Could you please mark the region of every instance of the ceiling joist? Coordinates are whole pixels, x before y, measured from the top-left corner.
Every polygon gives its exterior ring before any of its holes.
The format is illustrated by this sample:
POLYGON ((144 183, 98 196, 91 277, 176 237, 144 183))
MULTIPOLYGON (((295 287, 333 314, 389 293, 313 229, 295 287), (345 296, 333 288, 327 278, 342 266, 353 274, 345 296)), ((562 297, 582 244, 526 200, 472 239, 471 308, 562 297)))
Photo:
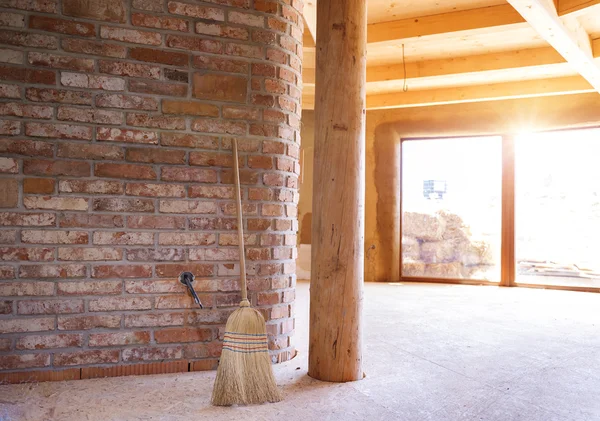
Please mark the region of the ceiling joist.
MULTIPOLYGON (((425 90, 373 95, 367 97, 367 109, 371 110, 391 108, 401 108, 461 103, 545 96, 576 94, 594 92, 595 90, 587 81, 579 76, 501 83, 495 84, 470 86, 425 90)), ((314 96, 307 93, 303 95, 303 109, 314 109, 314 96)))
POLYGON ((600 8, 600 0, 558 0, 558 15, 561 16, 569 15, 578 16, 584 14, 588 12, 590 8, 595 7, 600 8))
POLYGON ((543 38, 563 56, 571 66, 593 86, 600 93, 600 68, 594 60, 592 50, 591 42, 588 35, 578 22, 576 17, 566 17, 563 23, 552 0, 507 0, 538 33, 543 38))

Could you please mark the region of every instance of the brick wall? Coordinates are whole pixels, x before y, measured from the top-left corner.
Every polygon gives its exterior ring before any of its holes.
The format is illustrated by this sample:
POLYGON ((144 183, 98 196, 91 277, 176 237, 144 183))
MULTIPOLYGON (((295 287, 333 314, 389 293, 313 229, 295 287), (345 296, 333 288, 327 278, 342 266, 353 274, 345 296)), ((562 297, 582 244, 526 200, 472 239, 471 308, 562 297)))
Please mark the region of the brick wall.
POLYGON ((237 237, 232 179, 231 138, 238 138, 245 218, 247 262, 251 300, 266 316, 273 362, 286 361, 295 353, 292 345, 297 219, 297 201, 302 32, 301 0, 0 0, 0 313, 0 370, 6 372, 105 368, 154 362, 171 362, 200 369, 214 368, 220 352, 223 324, 239 302, 237 237), (206 309, 199 310, 176 277, 186 269, 196 274, 195 286, 206 309))

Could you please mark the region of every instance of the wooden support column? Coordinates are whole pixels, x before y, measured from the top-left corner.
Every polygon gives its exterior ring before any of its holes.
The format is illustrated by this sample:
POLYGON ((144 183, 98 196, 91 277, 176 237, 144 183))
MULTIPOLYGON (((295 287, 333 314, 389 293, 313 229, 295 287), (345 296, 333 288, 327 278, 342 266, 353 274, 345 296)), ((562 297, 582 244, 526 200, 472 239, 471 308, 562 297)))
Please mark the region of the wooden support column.
POLYGON ((362 380, 362 312, 364 265, 365 140, 366 20, 365 0, 330 0, 317 2, 316 82, 314 179, 313 190, 312 254, 310 297, 309 376, 320 380, 336 382, 362 380))
POLYGON ((503 163, 502 176, 502 217, 501 260, 501 278, 500 285, 508 287, 514 285, 515 278, 516 274, 515 269, 516 262, 515 261, 515 135, 503 135, 502 146, 502 159, 503 163))

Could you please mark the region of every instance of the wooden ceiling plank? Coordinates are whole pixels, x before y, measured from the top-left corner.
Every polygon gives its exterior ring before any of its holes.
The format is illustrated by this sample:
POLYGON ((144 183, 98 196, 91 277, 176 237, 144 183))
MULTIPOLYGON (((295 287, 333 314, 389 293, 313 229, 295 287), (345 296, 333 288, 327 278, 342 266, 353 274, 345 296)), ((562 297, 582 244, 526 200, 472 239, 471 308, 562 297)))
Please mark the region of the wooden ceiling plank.
POLYGON ((539 34, 566 59, 568 63, 600 93, 600 68, 594 60, 591 43, 587 34, 575 17, 568 18, 565 22, 561 21, 554 4, 553 0, 507 0, 539 34))
POLYGON ((443 34, 453 32, 477 30, 507 25, 524 23, 524 20, 510 5, 506 4, 453 12, 394 21, 370 24, 367 28, 367 43, 390 43, 398 44, 398 40, 443 34))
MULTIPOLYGON (((545 47, 531 49, 449 58, 406 63, 406 75, 408 79, 431 77, 441 77, 456 74, 469 74, 490 71, 541 66, 564 63, 564 58, 551 47, 545 47)), ((400 80, 404 79, 404 67, 401 63, 384 66, 372 66, 367 68, 367 83, 400 80)), ((303 72, 303 81, 305 85, 315 84, 315 69, 304 67, 303 72)))
POLYGON ((591 8, 596 8, 600 9, 600 0, 558 0, 558 6, 557 8, 559 16, 571 15, 575 16, 579 16, 589 12, 591 8))
MULTIPOLYGON (((413 91, 374 95, 367 97, 367 110, 393 108, 402 108, 485 101, 544 96, 548 96, 587 93, 596 91, 586 80, 579 76, 500 83, 488 85, 480 85, 427 90, 413 91)), ((303 109, 310 109, 314 108, 314 95, 306 94, 303 97, 303 109)))

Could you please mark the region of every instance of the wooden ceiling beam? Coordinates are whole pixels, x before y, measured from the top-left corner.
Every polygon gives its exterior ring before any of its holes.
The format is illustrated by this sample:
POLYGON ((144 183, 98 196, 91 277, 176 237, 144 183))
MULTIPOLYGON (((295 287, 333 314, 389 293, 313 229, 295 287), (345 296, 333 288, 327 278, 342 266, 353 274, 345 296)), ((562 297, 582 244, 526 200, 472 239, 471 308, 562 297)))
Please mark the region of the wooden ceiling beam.
MULTIPOLYGON (((393 108, 403 108, 462 103, 544 96, 575 94, 594 92, 595 90, 586 80, 579 76, 510 82, 487 85, 481 85, 392 93, 367 96, 367 110, 393 108)), ((307 93, 303 95, 303 109, 314 109, 314 95, 307 93)))
POLYGON ((311 35, 313 40, 316 45, 316 37, 317 33, 316 20, 317 9, 316 0, 307 0, 303 6, 303 15, 304 21, 311 35))
MULTIPOLYGON (((564 58, 551 47, 537 48, 459 57, 448 58, 406 63, 406 75, 408 80, 430 77, 441 77, 458 74, 468 74, 509 69, 542 66, 565 63, 564 58)), ((372 66, 367 68, 367 83, 401 80, 404 78, 404 65, 396 63, 391 65, 379 66, 372 66)), ((303 81, 306 87, 315 83, 315 68, 303 67, 303 81)), ((600 39, 598 45, 600 54, 600 39)))
POLYGON ((367 40, 368 44, 377 43, 389 43, 398 44, 400 40, 447 34, 453 32, 481 30, 485 31, 496 27, 524 23, 524 19, 508 4, 466 10, 394 21, 369 24, 367 28, 367 40))
POLYGON ((600 0, 558 0, 558 4, 557 9, 559 17, 560 16, 572 15, 577 16, 582 15, 588 12, 591 8, 595 7, 600 9, 600 0))
POLYGON ((572 16, 561 19, 552 0, 507 0, 538 33, 542 37, 564 57, 571 66, 593 86, 600 93, 600 68, 593 58, 592 45, 589 36, 579 22, 576 17, 572 16))

